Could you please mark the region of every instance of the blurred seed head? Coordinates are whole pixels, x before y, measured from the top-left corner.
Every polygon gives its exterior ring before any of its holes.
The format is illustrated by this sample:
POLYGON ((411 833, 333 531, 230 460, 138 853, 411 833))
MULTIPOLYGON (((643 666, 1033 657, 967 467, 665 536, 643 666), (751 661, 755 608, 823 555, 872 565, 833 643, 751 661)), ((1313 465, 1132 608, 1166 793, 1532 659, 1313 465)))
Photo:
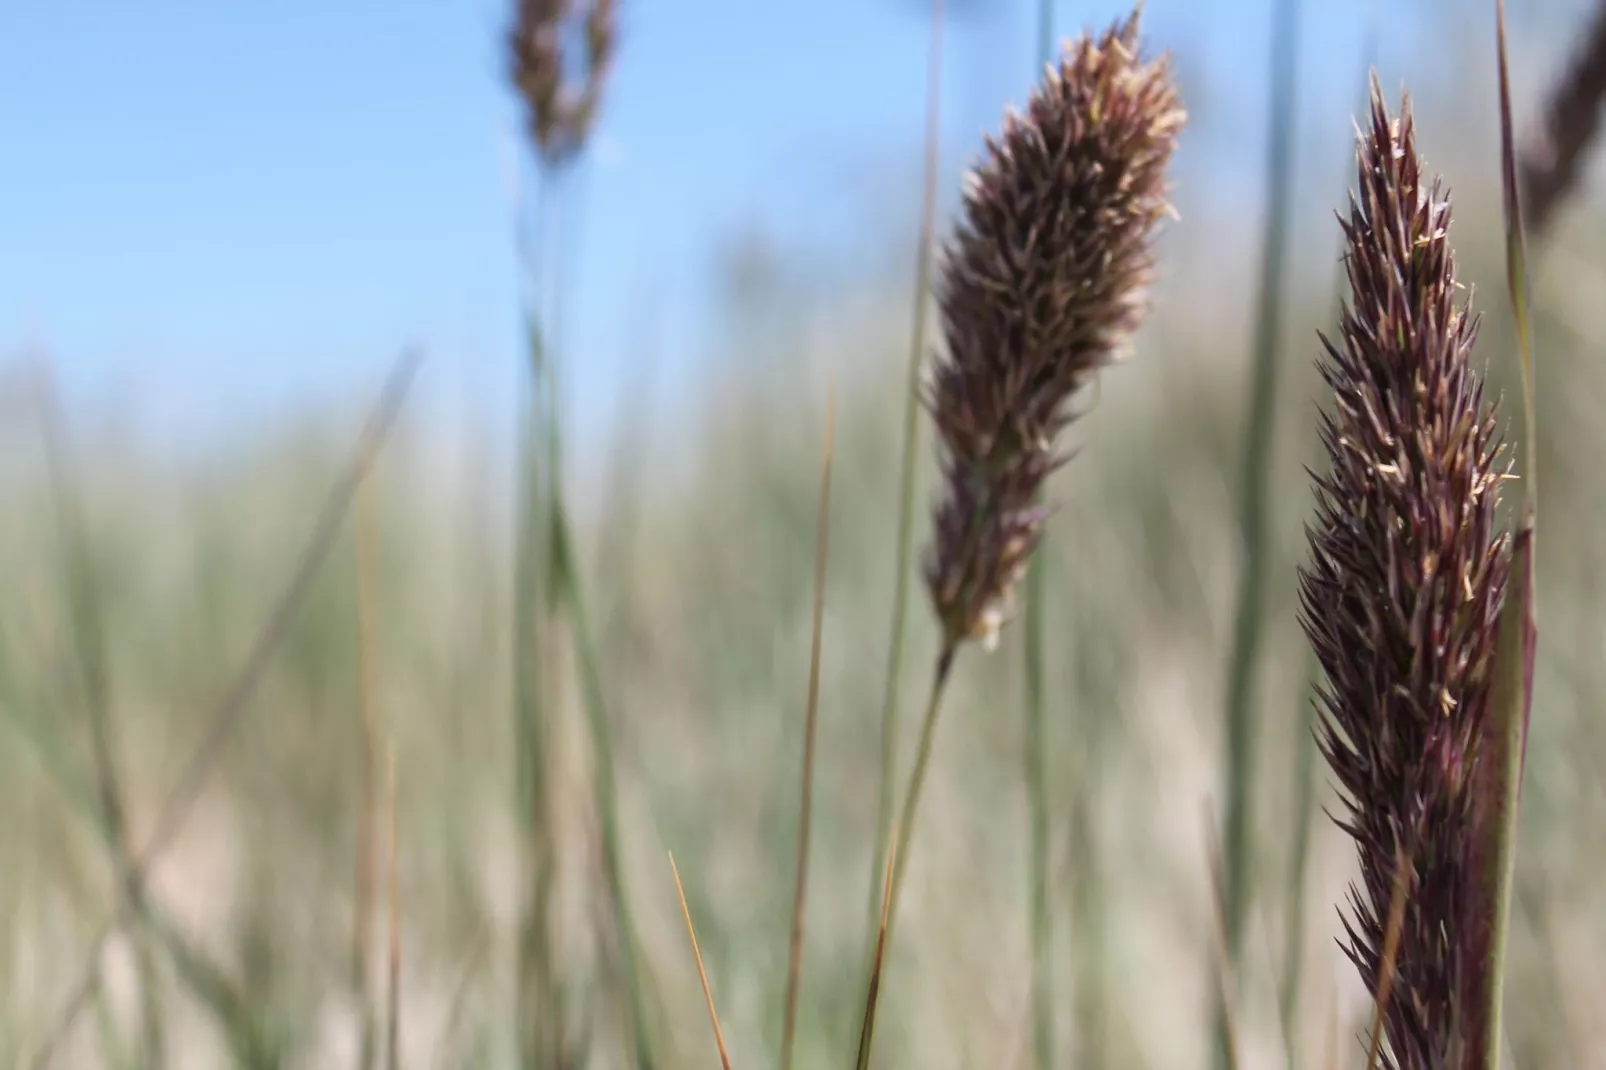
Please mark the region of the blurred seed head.
POLYGON ((1457 997, 1479 965, 1465 949, 1473 926, 1472 842, 1477 812, 1474 779, 1491 696, 1491 672, 1511 545, 1495 521, 1500 485, 1509 472, 1495 416, 1468 361, 1479 324, 1469 305, 1458 305, 1448 198, 1437 181, 1423 178, 1408 99, 1397 121, 1390 115, 1374 78, 1369 119, 1359 137, 1357 183, 1343 227, 1350 296, 1335 342, 1325 339, 1320 371, 1334 398, 1319 426, 1331 473, 1316 479, 1317 517, 1308 530, 1311 560, 1300 569, 1301 623, 1323 667, 1321 749, 1348 797, 1342 826, 1356 841, 1363 879, 1352 891, 1346 950, 1370 990, 1377 991, 1388 911, 1400 857, 1407 859, 1407 898, 1385 1021, 1385 1066, 1417 1070, 1451 1066, 1453 1053, 1465 1051, 1457 997))
POLYGON ((1141 54, 1137 13, 1098 35, 1073 40, 1033 93, 1024 115, 1009 115, 998 138, 988 138, 982 160, 967 180, 961 219, 947 251, 939 293, 946 345, 926 397, 938 434, 945 483, 925 575, 949 647, 969 637, 993 641, 1008 611, 1011 592, 1040 536, 1046 514, 1038 499, 1045 479, 1064 459, 1055 442, 1072 417, 1068 400, 1097 370, 1117 359, 1143 316, 1156 225, 1168 211, 1166 169, 1185 119, 1167 56, 1148 61, 1141 54))
POLYGON ((1527 223, 1532 233, 1544 232, 1554 212, 1576 188, 1587 152, 1599 129, 1602 104, 1606 99, 1606 0, 1600 0, 1590 26, 1585 30, 1567 71, 1547 99, 1543 121, 1520 157, 1520 180, 1527 223))
POLYGON ((517 0, 514 19, 507 35, 512 85, 525 104, 527 131, 544 164, 557 167, 571 159, 584 144, 594 122, 602 89, 617 46, 617 0, 517 0))

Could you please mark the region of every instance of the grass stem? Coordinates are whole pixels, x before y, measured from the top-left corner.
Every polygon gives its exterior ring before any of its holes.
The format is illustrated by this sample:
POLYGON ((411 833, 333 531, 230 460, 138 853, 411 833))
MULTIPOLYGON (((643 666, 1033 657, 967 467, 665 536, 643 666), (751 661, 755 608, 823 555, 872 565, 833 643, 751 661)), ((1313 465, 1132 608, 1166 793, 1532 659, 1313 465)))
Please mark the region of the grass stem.
POLYGON ((679 901, 695 961, 723 1070, 731 1070, 731 1064, 712 993, 684 891, 671 851, 669 861, 679 901))
MULTIPOLYGON (((855 1065, 857 1070, 867 1070, 868 1066, 884 958, 892 892, 893 873, 897 855, 895 841, 889 848, 887 863, 883 876, 881 904, 878 919, 877 936, 874 946, 866 1004, 861 1026, 859 1045, 855 1065)), ((894 842, 897 832, 894 828, 894 842)))
POLYGON ((636 961, 635 934, 626 892, 619 841, 616 784, 607 709, 602 686, 602 678, 589 615, 573 553, 571 524, 560 494, 553 500, 556 579, 570 615, 581 676, 582 702, 592 744, 596 783, 595 792, 605 873, 621 961, 620 965, 628 999, 635 1060, 638 1070, 647 1070, 654 1065, 646 1035, 645 1005, 636 961))
POLYGON ((794 903, 790 929, 788 966, 780 1057, 780 1070, 790 1070, 796 1029, 804 938, 806 892, 812 809, 812 798, 821 660, 823 622, 828 555, 829 513, 835 415, 834 388, 827 402, 825 439, 819 497, 810 665, 805 715, 805 728, 794 903))
POLYGON ((862 1028, 859 1070, 867 1066, 873 1037, 874 1009, 884 963, 883 948, 890 940, 896 917, 898 900, 907 865, 914 821, 927 772, 941 706, 957 647, 951 644, 945 646, 936 663, 914 763, 894 834, 890 840, 888 862, 890 877, 885 893, 882 918, 878 927, 876 945, 868 977, 865 1020, 862 1028))
POLYGON ((881 751, 875 850, 872 858, 867 911, 870 929, 874 931, 882 899, 881 874, 890 836, 898 743, 900 691, 910 580, 913 564, 912 541, 920 419, 920 377, 925 355, 932 259, 940 126, 942 23, 942 0, 931 0, 931 35, 928 61, 921 216, 916 258, 916 274, 911 341, 904 398, 903 445, 900 473, 893 608, 887 670, 881 713, 881 751))

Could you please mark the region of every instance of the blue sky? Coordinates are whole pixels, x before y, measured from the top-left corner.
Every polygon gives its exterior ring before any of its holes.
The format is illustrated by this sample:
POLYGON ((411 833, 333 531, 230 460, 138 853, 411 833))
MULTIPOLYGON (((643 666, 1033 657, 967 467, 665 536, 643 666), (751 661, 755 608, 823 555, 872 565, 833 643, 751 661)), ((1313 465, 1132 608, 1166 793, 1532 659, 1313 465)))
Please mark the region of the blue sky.
MULTIPOLYGON (((73 402, 90 410, 131 406, 156 430, 212 433, 371 385, 404 341, 424 342, 431 358, 422 387, 433 399, 509 413, 521 363, 511 198, 518 112, 503 86, 501 40, 507 0, 285 0, 272 4, 89 0, 5 0, 0 5, 0 138, 7 172, 0 197, 0 359, 48 353, 73 402)), ((626 0, 622 50, 589 162, 582 211, 584 258, 573 291, 571 385, 580 421, 596 422, 625 385, 645 332, 668 370, 695 376, 693 356, 714 330, 718 255, 744 228, 820 245, 858 240, 877 203, 913 209, 928 29, 922 0, 626 0), (644 293, 652 294, 648 321, 620 312, 644 293)), ((1248 160, 1247 177, 1257 181, 1269 0, 1149 0, 1147 25, 1156 44, 1174 49, 1211 113, 1231 114, 1224 101, 1248 100, 1253 121, 1238 125, 1206 115, 1195 167, 1215 157, 1248 160)), ((1007 101, 1020 101, 1035 69, 1031 0, 994 0, 990 15, 949 18, 944 108, 945 190, 1007 101)), ((1343 103, 1357 63, 1361 4, 1306 0, 1305 50, 1314 94, 1343 103)), ((1120 3, 1066 0, 1058 6, 1061 32, 1114 16, 1120 3)))

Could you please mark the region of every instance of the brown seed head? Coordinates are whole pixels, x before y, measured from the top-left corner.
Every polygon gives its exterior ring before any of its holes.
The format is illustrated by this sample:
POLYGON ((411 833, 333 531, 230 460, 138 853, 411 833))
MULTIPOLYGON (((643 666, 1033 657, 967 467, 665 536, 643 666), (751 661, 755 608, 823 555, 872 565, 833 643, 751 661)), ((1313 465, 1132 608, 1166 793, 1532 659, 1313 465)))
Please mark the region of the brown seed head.
POLYGON ((1343 826, 1356 841, 1363 879, 1352 891, 1346 950, 1370 990, 1378 989, 1385 925, 1400 857, 1411 867, 1385 1023, 1385 1065, 1410 1070, 1441 1070, 1465 1047, 1456 1008, 1474 964, 1464 949, 1473 928, 1471 854, 1477 803, 1473 785, 1490 698, 1491 667, 1510 554, 1509 538, 1495 524, 1499 486, 1508 473, 1494 412, 1468 362, 1478 326, 1469 306, 1458 306, 1447 195, 1420 170, 1408 100, 1397 123, 1389 114, 1374 78, 1369 123, 1359 137, 1357 187, 1343 225, 1350 296, 1336 342, 1326 340, 1320 370, 1334 398, 1319 427, 1332 471, 1316 480, 1318 515, 1308 531, 1312 558, 1300 571, 1302 624, 1326 673, 1319 744, 1348 798, 1343 826))
POLYGON ((555 167, 574 157, 588 136, 617 43, 617 0, 589 0, 582 5, 576 0, 518 0, 514 20, 509 30, 510 80, 527 107, 527 130, 544 163, 555 167), (572 54, 579 47, 578 61, 572 54))
POLYGON ((1169 211, 1164 174, 1185 117, 1167 59, 1145 60, 1140 54, 1136 13, 1096 38, 1086 35, 1071 43, 1033 94, 1023 116, 1010 115, 999 138, 988 138, 983 159, 967 180, 961 221, 949 247, 939 293, 947 351, 930 384, 927 401, 939 434, 945 485, 925 574, 949 646, 967 638, 996 636, 1015 583, 1040 536, 1045 513, 1037 504, 1042 483, 1064 457, 1055 450, 1059 431, 1072 419, 1068 400, 1099 368, 1117 359, 1145 309, 1144 293, 1153 265, 1151 245, 1158 220, 1169 211))

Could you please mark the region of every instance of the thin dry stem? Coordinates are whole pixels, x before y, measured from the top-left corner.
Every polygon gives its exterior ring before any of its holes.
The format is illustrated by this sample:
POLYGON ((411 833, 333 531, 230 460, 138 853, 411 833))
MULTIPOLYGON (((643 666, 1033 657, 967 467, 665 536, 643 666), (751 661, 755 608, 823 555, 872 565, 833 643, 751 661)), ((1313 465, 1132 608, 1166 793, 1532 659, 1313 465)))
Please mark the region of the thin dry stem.
POLYGON ((824 609, 828 554, 830 488, 832 470, 835 412, 834 384, 828 396, 819 501, 810 664, 805 717, 805 732, 794 901, 792 917, 780 1063, 782 1070, 790 1070, 796 1027, 804 942, 806 892, 811 825, 813 785, 824 609))
POLYGON ((687 930, 710 1019, 723 1070, 731 1070, 731 1063, 719 1021, 717 1011, 682 884, 672 853, 668 852, 668 856, 679 902, 687 930))

